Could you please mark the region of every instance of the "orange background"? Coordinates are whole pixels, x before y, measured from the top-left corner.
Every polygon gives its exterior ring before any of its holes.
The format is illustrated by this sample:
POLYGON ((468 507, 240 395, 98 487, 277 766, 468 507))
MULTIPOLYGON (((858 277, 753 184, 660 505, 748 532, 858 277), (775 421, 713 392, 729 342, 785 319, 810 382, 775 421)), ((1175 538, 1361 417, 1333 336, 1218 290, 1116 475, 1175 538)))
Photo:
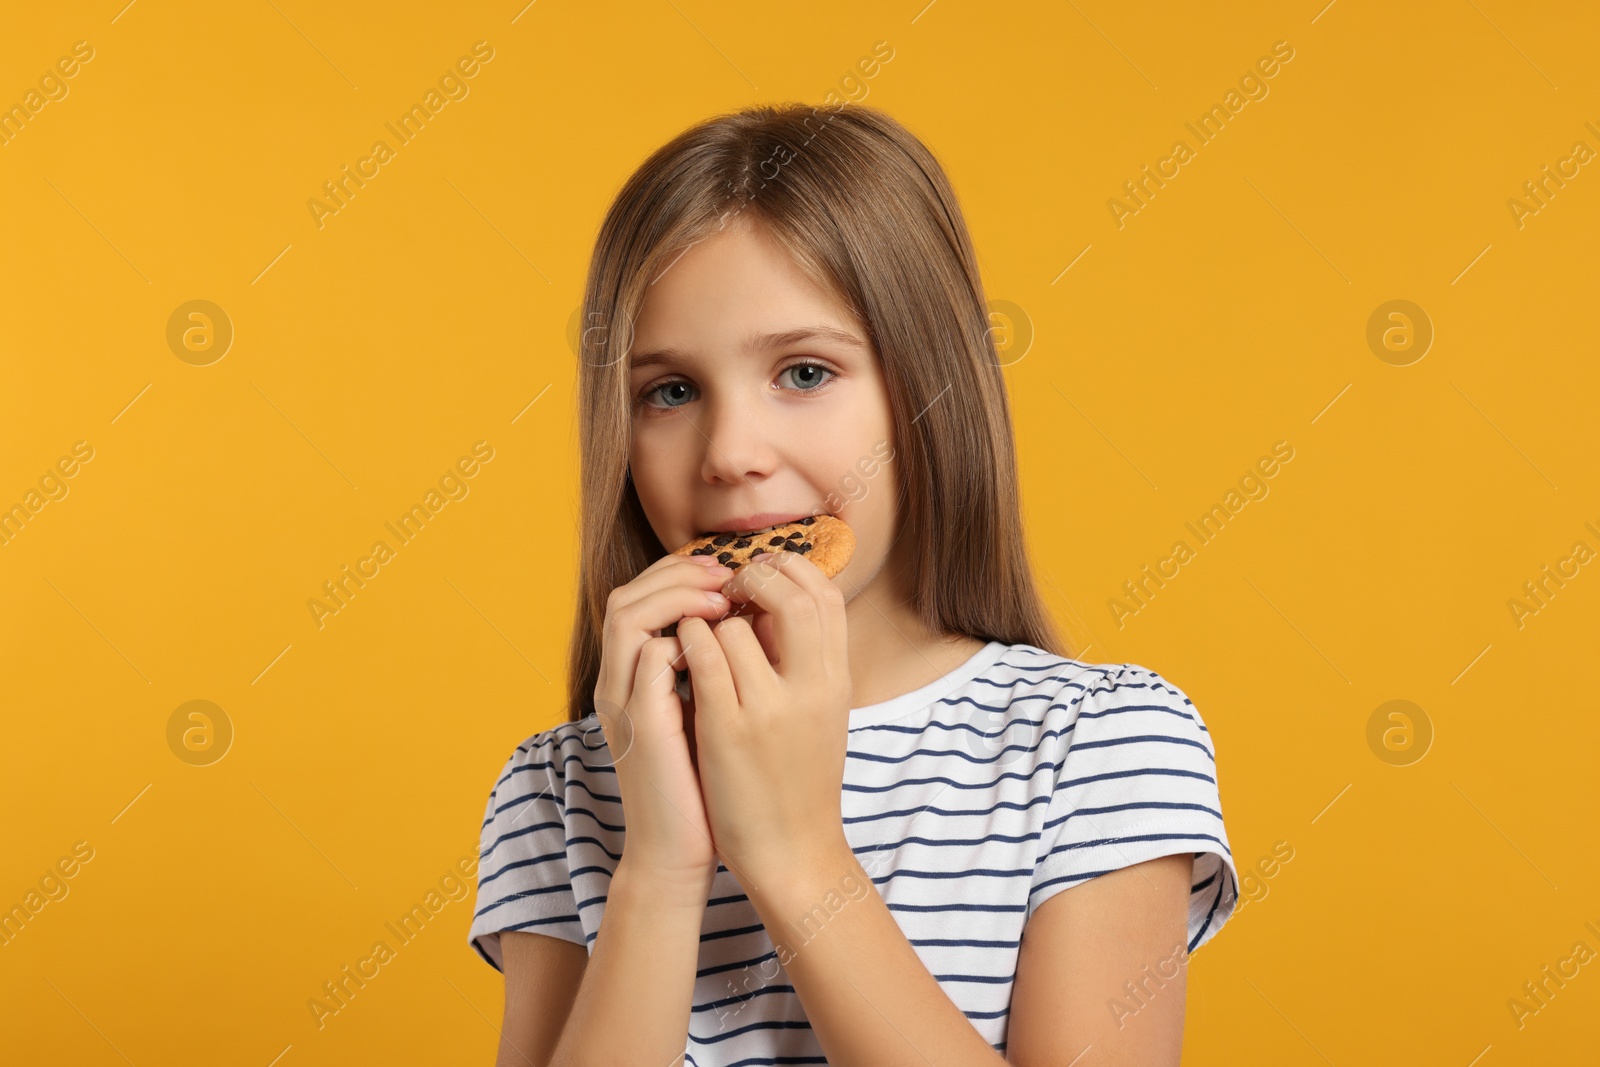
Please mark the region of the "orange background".
POLYGON ((94 854, 0 951, 7 1051, 17 1062, 314 1064, 493 1061, 503 982, 466 946, 471 884, 321 1027, 307 1004, 474 850, 487 791, 515 744, 560 720, 576 543, 573 317, 592 240, 611 195, 648 152, 697 119, 754 102, 848 97, 889 110, 938 153, 962 197, 1006 347, 1030 536, 1050 603, 1083 659, 1149 665, 1188 691, 1213 732, 1232 847, 1252 899, 1191 965, 1185 1063, 1533 1065, 1593 1058, 1600 969, 1587 964, 1519 1027, 1507 1003, 1582 943, 1600 951, 1600 880, 1594 844, 1600 480, 1595 465, 1593 324, 1600 181, 1592 158, 1521 225, 1507 203, 1582 143, 1600 151, 1599 17, 1586 5, 1255 3, 1204 11, 1109 4, 825 4, 767 10, 713 3, 380 5, 155 3, 31 6, 0 35, 0 105, 19 104, 80 40, 94 53, 0 150, 6 233, 0 245, 0 507, 64 484, 0 549, 6 696, 0 906, 16 905, 81 840, 94 854), (480 440, 493 452, 426 528, 320 627, 306 603, 360 558, 480 440), (494 54, 409 145, 384 129, 481 40, 494 54), (1294 53, 1208 145, 1186 130, 1282 40, 1294 53), (1186 531, 1282 440, 1294 454, 1205 546, 1186 531), (1389 300, 1412 301, 1435 331, 1426 354, 1368 346, 1368 319, 1389 300), (383 138, 395 155, 320 228, 306 203, 383 138), (1194 156, 1120 228, 1107 203, 1182 138, 1194 156), (168 344, 173 314, 190 300, 212 301, 234 332, 229 350, 168 344), (1132 616, 1107 604, 1184 538, 1194 555, 1132 616), (1509 603, 1582 542, 1587 562, 1520 625, 1509 603), (194 699, 219 708, 187 748, 173 715, 194 699), (47 475, 82 440, 93 454, 57 483, 47 475), (1410 720, 1373 719, 1389 700, 1411 701, 1410 720), (894 56, 860 75, 879 40, 894 56))

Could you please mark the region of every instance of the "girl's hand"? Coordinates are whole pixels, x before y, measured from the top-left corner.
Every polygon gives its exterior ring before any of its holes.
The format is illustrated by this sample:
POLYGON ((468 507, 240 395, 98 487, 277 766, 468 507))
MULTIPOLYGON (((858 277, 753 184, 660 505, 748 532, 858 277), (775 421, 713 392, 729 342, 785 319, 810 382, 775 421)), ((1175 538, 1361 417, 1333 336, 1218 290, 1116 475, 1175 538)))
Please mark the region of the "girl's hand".
POLYGON ((682 703, 674 690, 674 665, 682 667, 680 638, 656 633, 688 616, 721 617, 730 604, 716 589, 734 572, 705 557, 666 555, 609 595, 603 629, 601 659, 594 704, 617 774, 625 821, 624 856, 632 867, 647 869, 654 885, 691 895, 708 891, 716 870, 716 858, 696 770, 691 764, 682 703))
POLYGON ((748 889, 765 878, 779 879, 790 869, 851 851, 842 827, 841 794, 847 747, 851 686, 843 595, 812 562, 793 552, 759 556, 735 573, 723 589, 735 603, 753 603, 771 616, 728 616, 712 627, 702 618, 684 618, 677 628, 694 688, 699 777, 717 853, 748 889), (758 628, 771 628, 759 638, 758 628))

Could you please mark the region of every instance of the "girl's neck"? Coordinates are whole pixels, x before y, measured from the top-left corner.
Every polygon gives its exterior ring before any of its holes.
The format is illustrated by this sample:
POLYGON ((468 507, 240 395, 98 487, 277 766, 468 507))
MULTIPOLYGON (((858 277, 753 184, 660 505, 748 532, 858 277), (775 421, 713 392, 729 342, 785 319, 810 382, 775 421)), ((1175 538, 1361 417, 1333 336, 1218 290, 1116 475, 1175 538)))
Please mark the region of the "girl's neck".
POLYGON ((965 634, 934 634, 926 628, 911 605, 911 599, 899 580, 901 576, 890 560, 867 584, 850 596, 846 604, 853 707, 858 708, 885 701, 923 687, 962 665, 987 643, 965 634))

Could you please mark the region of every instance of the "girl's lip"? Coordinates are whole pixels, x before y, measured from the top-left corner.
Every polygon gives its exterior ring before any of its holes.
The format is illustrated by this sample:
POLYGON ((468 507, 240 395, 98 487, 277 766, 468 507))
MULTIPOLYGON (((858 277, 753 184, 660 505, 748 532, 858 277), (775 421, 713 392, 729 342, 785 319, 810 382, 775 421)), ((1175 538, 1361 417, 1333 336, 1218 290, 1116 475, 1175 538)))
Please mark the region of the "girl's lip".
POLYGON ((760 532, 772 527, 789 523, 808 517, 808 513, 765 513, 751 516, 738 517, 707 527, 702 533, 735 533, 760 532))

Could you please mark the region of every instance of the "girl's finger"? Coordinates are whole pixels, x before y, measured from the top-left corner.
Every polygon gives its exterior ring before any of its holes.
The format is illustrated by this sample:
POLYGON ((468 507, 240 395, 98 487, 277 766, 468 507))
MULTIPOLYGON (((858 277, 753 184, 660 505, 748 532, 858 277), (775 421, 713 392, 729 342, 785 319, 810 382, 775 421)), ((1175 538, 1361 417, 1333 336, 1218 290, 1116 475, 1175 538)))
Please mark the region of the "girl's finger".
POLYGON ((729 609, 729 601, 716 590, 717 577, 700 574, 701 565, 686 563, 668 574, 676 579, 644 596, 625 599, 619 595, 609 604, 603 625, 602 660, 597 680, 597 698, 619 705, 626 701, 628 680, 634 677, 641 647, 660 632, 689 614, 718 619, 729 609))
POLYGON ((673 688, 674 676, 671 663, 680 653, 678 638, 673 637, 648 638, 641 646, 633 676, 630 702, 633 710, 606 699, 596 700, 596 711, 613 765, 620 765, 631 752, 640 730, 656 735, 661 733, 664 724, 652 720, 650 710, 663 705, 666 696, 673 688))
POLYGON ((781 668, 782 664, 772 627, 773 621, 771 614, 764 611, 757 611, 751 617, 752 628, 768 659, 775 668, 781 668))
POLYGON ((663 697, 674 689, 674 675, 673 664, 681 654, 680 640, 676 637, 654 637, 644 642, 640 652, 638 665, 635 673, 633 690, 634 694, 646 694, 663 697))
POLYGON ((748 618, 731 617, 720 622, 712 631, 732 679, 732 685, 740 704, 755 706, 764 691, 763 680, 774 672, 748 618))
POLYGON ((721 646, 707 621, 697 616, 683 619, 679 626, 678 638, 683 644, 684 659, 688 666, 697 715, 709 707, 727 707, 737 702, 737 691, 721 646))
POLYGON ((843 600, 815 564, 795 553, 779 552, 754 560, 723 587, 733 601, 749 600, 772 615, 771 635, 786 677, 799 677, 789 672, 806 670, 808 661, 822 655, 833 659, 833 646, 840 643, 834 630, 843 630, 843 621, 824 609, 823 595, 843 600))
POLYGON ((637 634, 647 637, 689 615, 718 619, 730 608, 730 601, 715 588, 700 586, 679 584, 663 588, 613 613, 612 623, 620 633, 637 634))
POLYGON ((610 606, 613 610, 626 606, 663 589, 687 583, 701 588, 716 589, 736 573, 720 565, 712 565, 693 561, 709 557, 688 557, 668 555, 652 564, 629 582, 615 590, 610 606))
POLYGON ((821 631, 821 650, 824 663, 843 665, 848 661, 848 628, 844 610, 845 606, 844 592, 813 563, 804 556, 784 551, 776 554, 775 565, 798 585, 813 595, 819 607, 819 624, 821 631))

